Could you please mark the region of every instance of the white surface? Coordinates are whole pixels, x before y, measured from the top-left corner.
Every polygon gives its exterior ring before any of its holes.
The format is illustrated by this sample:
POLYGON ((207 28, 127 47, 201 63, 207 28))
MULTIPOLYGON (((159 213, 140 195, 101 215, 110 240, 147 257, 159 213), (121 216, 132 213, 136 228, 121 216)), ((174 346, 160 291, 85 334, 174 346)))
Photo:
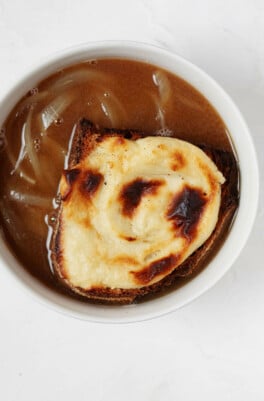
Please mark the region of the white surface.
MULTIPOLYGON (((21 292, 12 293, 11 281, 0 279, 0 399, 29 401, 76 400, 110 401, 115 400, 164 401, 203 399, 208 400, 264 400, 262 355, 264 350, 264 276, 262 255, 264 214, 264 196, 262 187, 257 221, 248 244, 231 270, 214 288, 190 305, 177 312, 156 320, 137 324, 104 326, 71 319, 48 310, 34 302, 21 292)), ((262 182, 264 163, 264 117, 263 113, 264 95, 264 4, 262 0, 234 1, 164 1, 55 1, 0 1, 0 69, 1 75, 0 98, 24 71, 41 57, 61 48, 88 40, 117 39, 129 39, 161 44, 189 59, 214 77, 234 99, 244 115, 252 132, 258 152, 262 182)))

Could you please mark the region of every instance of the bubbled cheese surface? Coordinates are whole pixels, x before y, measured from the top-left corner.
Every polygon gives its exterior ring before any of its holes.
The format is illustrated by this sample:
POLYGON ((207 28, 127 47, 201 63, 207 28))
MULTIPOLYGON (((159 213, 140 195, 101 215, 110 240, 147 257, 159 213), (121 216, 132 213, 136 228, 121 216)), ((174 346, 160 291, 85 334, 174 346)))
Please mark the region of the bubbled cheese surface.
POLYGON ((62 200, 60 219, 60 256, 59 261, 60 273, 72 286, 87 290, 94 288, 112 288, 133 289, 153 284, 169 274, 208 239, 214 229, 217 222, 221 198, 221 185, 224 181, 224 177, 207 155, 197 147, 184 141, 167 137, 148 137, 132 140, 113 135, 103 137, 82 161, 63 174, 60 185, 62 200))

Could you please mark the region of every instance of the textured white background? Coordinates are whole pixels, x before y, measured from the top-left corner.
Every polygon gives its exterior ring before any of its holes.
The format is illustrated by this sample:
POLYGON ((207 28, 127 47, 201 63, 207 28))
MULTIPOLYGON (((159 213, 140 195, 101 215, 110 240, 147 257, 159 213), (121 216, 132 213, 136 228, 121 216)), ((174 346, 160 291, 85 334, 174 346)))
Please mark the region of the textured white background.
MULTIPOLYGON (((144 323, 124 325, 99 325, 67 318, 38 305, 21 292, 14 292, 11 282, 2 279, 0 269, 0 399, 4 401, 41 401, 66 400, 116 401, 235 400, 264 400, 264 368, 263 364, 264 342, 264 265, 263 261, 264 231, 264 195, 262 186, 258 217, 248 244, 231 270, 214 288, 190 305, 168 316, 144 323)), ((31 65, 42 57, 65 47, 90 40, 129 39, 159 44, 186 57, 212 75, 231 95, 242 111, 252 132, 258 154, 261 174, 264 168, 264 0, 154 0, 112 1, 50 0, 0 0, 0 99, 9 88, 31 65)))

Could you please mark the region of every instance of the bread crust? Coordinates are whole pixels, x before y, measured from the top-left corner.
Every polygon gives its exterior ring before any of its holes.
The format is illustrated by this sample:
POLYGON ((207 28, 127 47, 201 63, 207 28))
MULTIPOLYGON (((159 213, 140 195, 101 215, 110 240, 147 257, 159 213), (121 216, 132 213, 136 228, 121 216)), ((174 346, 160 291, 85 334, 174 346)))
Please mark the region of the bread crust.
MULTIPOLYGON (((51 257, 54 269, 60 281, 74 292, 79 294, 91 301, 107 304, 129 304, 143 300, 150 294, 156 294, 164 291, 192 277, 202 270, 205 265, 206 259, 214 254, 220 245, 224 233, 234 217, 239 201, 239 193, 238 189, 239 175, 236 161, 232 153, 223 150, 211 148, 207 146, 201 145, 199 147, 211 158, 222 173, 226 179, 221 191, 221 204, 217 224, 212 234, 199 249, 198 249, 170 274, 154 284, 134 289, 128 289, 94 288, 87 290, 72 286, 64 276, 60 265, 61 251, 60 245, 61 219, 61 215, 62 205, 58 210, 57 223, 54 230, 51 243, 51 257)), ((74 136, 68 161, 69 169, 73 168, 77 164, 91 152, 98 142, 106 135, 110 135, 123 137, 127 139, 135 140, 146 135, 132 130, 100 129, 87 119, 83 118, 79 122, 74 136)))

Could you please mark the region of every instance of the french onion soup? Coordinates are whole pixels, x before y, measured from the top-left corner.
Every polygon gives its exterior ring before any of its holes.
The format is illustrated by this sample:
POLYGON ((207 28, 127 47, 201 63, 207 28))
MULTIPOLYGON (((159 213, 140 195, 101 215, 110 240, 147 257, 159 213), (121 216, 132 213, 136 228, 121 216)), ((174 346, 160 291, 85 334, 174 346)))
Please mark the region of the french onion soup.
POLYGON ((0 223, 6 242, 23 267, 43 283, 58 292, 84 300, 123 304, 146 299, 146 295, 162 292, 197 274, 218 249, 228 230, 238 204, 238 170, 230 139, 226 127, 217 112, 202 95, 184 80, 156 66, 136 61, 116 59, 102 59, 87 61, 58 71, 30 90, 16 105, 9 115, 1 130, 0 147, 1 176, 0 197, 0 223))

